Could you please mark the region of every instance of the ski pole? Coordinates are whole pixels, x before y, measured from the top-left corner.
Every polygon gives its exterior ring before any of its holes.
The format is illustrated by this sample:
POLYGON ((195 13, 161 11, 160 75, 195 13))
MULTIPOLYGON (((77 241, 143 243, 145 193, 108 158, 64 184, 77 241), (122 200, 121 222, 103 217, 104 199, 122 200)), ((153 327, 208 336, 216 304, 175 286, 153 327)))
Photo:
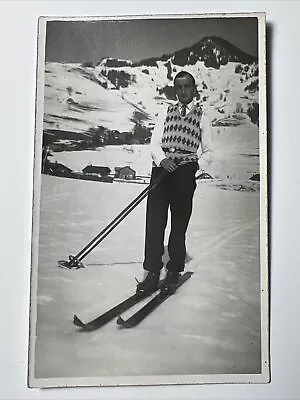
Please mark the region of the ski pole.
POLYGON ((148 195, 149 190, 153 190, 154 186, 150 186, 152 187, 144 191, 128 206, 110 223, 83 249, 78 253, 75 257, 80 261, 98 245, 112 230, 114 230, 117 225, 148 195))
POLYGON ((105 229, 105 230, 98 239, 98 240, 91 244, 91 247, 89 248, 77 258, 79 262, 80 261, 84 258, 102 241, 105 237, 109 235, 110 232, 115 229, 130 212, 148 195, 148 191, 140 197, 138 201, 134 203, 132 207, 128 208, 126 212, 122 213, 122 214, 119 218, 114 220, 116 222, 115 223, 111 225, 109 229, 105 229))
POLYGON ((166 175, 163 170, 161 175, 145 189, 122 211, 93 239, 75 256, 77 259, 81 260, 88 254, 87 251, 89 252, 98 244, 131 212, 148 194, 152 189, 157 186, 166 175), (90 246, 94 246, 90 249, 89 248, 90 246))
POLYGON ((111 231, 115 229, 118 224, 148 195, 148 193, 156 187, 165 177, 169 173, 163 169, 161 173, 156 180, 149 184, 149 186, 142 191, 131 203, 116 216, 113 220, 75 256, 69 255, 69 261, 62 260, 58 261, 58 266, 66 268, 82 268, 83 264, 81 263, 82 259, 86 257, 111 231))

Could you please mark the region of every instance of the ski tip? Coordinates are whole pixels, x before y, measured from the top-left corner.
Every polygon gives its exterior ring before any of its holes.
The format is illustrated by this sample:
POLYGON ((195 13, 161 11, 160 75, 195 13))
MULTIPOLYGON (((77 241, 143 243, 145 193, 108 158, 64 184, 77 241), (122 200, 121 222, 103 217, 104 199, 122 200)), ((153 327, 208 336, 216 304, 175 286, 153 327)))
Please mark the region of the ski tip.
POLYGON ((130 328, 130 325, 126 323, 126 322, 120 315, 117 319, 117 325, 119 325, 121 327, 126 328, 130 328))
POLYGON ((189 278, 195 273, 192 271, 188 271, 183 274, 189 278))
POLYGON ((86 329, 87 329, 86 324, 83 323, 77 316, 78 315, 74 315, 73 320, 73 324, 81 328, 86 329))
POLYGON ((118 316, 116 323, 117 321, 117 325, 123 325, 125 321, 123 319, 121 316, 118 316))

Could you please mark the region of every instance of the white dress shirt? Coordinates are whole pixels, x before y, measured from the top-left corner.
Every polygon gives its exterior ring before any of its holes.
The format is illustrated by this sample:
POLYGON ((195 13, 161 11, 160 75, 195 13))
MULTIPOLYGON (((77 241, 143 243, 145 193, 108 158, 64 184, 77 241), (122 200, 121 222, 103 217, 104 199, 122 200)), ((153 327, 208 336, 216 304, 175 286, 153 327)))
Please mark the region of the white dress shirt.
MULTIPOLYGON (((207 115, 204 112, 201 119, 201 144, 200 144, 197 152, 198 158, 198 162, 200 169, 205 169, 212 161, 213 155, 212 144, 212 140, 211 123, 207 115)), ((162 140, 164 128, 164 123, 166 119, 167 113, 167 107, 157 118, 157 122, 154 129, 151 137, 150 146, 150 152, 155 166, 160 166, 161 161, 167 157, 162 149, 162 140)), ((192 109, 195 103, 194 100, 186 106, 186 115, 188 115, 192 109)), ((180 113, 183 105, 179 102, 180 113)))

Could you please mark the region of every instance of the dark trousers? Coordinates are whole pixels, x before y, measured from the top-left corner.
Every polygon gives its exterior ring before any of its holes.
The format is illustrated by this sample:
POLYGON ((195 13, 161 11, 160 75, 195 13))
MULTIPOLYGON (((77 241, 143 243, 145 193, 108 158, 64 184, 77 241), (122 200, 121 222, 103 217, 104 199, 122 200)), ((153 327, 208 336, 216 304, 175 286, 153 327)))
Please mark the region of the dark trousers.
MULTIPOLYGON (((192 211, 193 197, 196 186, 195 175, 198 168, 198 163, 190 163, 179 166, 173 173, 169 173, 159 185, 149 192, 147 203, 145 249, 145 256, 143 266, 146 271, 159 272, 163 266, 162 261, 162 256, 164 252, 164 242, 165 230, 167 223, 168 211, 170 207, 171 215, 171 229, 168 244, 169 261, 166 266, 167 270, 180 272, 184 270, 186 253, 185 236, 192 211)), ((154 167, 152 171, 151 183, 162 173, 162 167, 154 167)))

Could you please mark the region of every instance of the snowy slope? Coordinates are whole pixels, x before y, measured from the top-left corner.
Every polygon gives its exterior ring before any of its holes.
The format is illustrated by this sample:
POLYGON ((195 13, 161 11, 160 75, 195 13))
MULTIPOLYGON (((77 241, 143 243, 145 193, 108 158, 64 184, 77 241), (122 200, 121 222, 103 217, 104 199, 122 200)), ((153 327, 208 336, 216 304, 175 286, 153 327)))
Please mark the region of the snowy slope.
MULTIPOLYGON (((39 268, 37 298, 38 315, 35 354, 36 378, 58 378, 97 376, 101 382, 101 377, 110 376, 114 383, 118 382, 118 376, 129 376, 128 382, 138 375, 155 375, 157 380, 162 375, 178 375, 249 373, 259 373, 261 364, 260 351, 260 288, 259 265, 259 191, 221 190, 218 186, 199 181, 195 194, 192 218, 187 235, 187 249, 190 260, 185 269, 194 271, 193 277, 179 292, 133 330, 120 330, 113 321, 97 331, 83 334, 72 324, 73 314, 77 314, 85 321, 95 317, 121 301, 135 290, 135 277, 142 278, 145 213, 145 200, 84 260, 86 268, 79 270, 67 270, 56 267, 57 261, 77 252, 115 217, 143 189, 138 185, 109 184, 60 178, 42 175, 41 211, 39 245, 39 268)), ((227 174, 230 169, 236 176, 258 169, 258 159, 245 156, 240 158, 241 163, 224 160, 214 168, 220 168, 219 173, 227 174)), ((238 132, 236 128, 223 128, 220 135, 225 137, 219 140, 220 147, 229 137, 231 155, 237 156, 244 150, 242 141, 234 147, 238 132)), ((84 153, 72 152, 74 158, 84 153)), ((130 315, 131 311, 125 313, 125 317, 130 315)), ((119 163, 127 163, 125 158, 119 163)), ((59 153, 63 156, 72 153, 59 153)))
POLYGON ((94 72, 90 72, 88 68, 83 68, 78 64, 46 63, 44 117, 44 128, 52 129, 65 130, 75 132, 85 132, 90 128, 101 124, 110 129, 116 129, 120 131, 130 131, 134 125, 130 120, 134 111, 134 107, 124 101, 118 91, 107 90, 102 87, 94 77, 94 72), (67 104, 70 97, 76 104, 67 104))
POLYGON ((147 127, 153 126, 158 112, 168 104, 173 102, 172 91, 172 82, 175 75, 181 70, 187 70, 195 76, 200 99, 214 121, 234 116, 236 111, 241 115, 243 122, 249 122, 247 112, 252 103, 258 102, 258 70, 257 61, 243 57, 227 43, 227 51, 214 40, 208 39, 204 44, 181 50, 171 55, 149 60, 145 60, 135 64, 129 60, 102 59, 97 66, 74 64, 46 63, 45 70, 45 87, 44 130, 59 130, 84 133, 95 127, 101 125, 109 129, 124 132, 133 131, 136 122, 140 122, 147 127), (239 61, 239 56, 244 62, 239 61))
MULTIPOLYGON (((189 72, 195 77, 198 90, 200 93, 200 99, 204 100, 204 106, 212 118, 219 118, 230 115, 235 112, 240 110, 245 113, 252 102, 258 101, 258 93, 248 93, 245 88, 258 78, 252 76, 241 83, 241 75, 234 72, 239 64, 231 62, 219 69, 209 68, 204 67, 204 62, 198 62, 194 65, 187 65, 181 68, 170 63, 173 72, 172 77, 178 72, 185 70, 189 72), (224 115, 218 114, 218 109, 224 110, 224 115)), ((167 85, 172 87, 172 82, 167 79, 168 69, 162 62, 158 62, 158 67, 149 67, 146 69, 142 67, 135 67, 134 73, 136 77, 136 83, 131 84, 128 88, 120 89, 124 98, 130 102, 138 105, 141 109, 146 111, 155 119, 156 113, 158 113, 162 107, 172 102, 163 95, 159 95, 158 91, 167 85), (142 70, 150 72, 146 75, 142 70)), ((132 73, 132 67, 122 67, 122 70, 128 73, 132 73)))

